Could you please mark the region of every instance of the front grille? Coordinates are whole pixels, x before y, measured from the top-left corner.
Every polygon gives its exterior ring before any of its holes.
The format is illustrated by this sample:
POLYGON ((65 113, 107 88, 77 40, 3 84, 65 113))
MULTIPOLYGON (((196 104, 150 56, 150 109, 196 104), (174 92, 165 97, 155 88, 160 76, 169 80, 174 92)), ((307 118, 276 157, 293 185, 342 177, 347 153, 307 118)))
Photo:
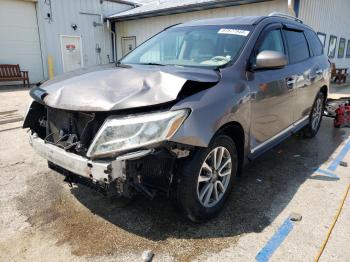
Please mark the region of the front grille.
POLYGON ((96 128, 96 124, 94 120, 94 114, 85 113, 79 112, 73 112, 50 108, 48 108, 47 113, 47 121, 46 142, 49 142, 63 148, 67 150, 86 151, 91 142, 93 134, 96 128))

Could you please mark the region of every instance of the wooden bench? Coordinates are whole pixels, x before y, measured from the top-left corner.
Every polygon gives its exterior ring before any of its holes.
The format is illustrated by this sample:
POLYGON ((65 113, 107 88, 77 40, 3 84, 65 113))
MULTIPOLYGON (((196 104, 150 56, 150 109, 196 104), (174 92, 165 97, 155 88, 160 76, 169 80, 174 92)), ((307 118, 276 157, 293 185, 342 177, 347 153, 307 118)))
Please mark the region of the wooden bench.
POLYGON ((4 64, 0 64, 0 81, 23 81, 24 88, 26 85, 27 82, 27 86, 30 87, 28 71, 21 71, 19 65, 4 64))
POLYGON ((333 63, 332 62, 331 69, 332 69, 331 74, 331 80, 333 80, 335 84, 336 83, 346 82, 347 74, 348 76, 347 70, 349 69, 345 68, 336 68, 335 64, 333 63))

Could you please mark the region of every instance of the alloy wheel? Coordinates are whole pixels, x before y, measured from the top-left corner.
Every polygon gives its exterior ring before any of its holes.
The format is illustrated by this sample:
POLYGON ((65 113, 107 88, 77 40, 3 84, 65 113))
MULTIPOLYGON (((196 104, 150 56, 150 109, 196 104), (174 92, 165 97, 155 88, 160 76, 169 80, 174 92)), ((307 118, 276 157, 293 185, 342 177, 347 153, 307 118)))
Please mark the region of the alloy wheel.
POLYGON ((318 97, 316 101, 315 105, 313 109, 311 121, 311 126, 313 130, 317 130, 319 126, 320 120, 321 122, 323 107, 323 97, 318 97))
POLYGON ((199 202, 205 207, 212 207, 216 205, 221 199, 225 193, 227 189, 230 182, 232 170, 232 158, 229 151, 224 147, 220 146, 212 149, 205 159, 201 167, 198 178, 197 187, 197 194, 199 202))

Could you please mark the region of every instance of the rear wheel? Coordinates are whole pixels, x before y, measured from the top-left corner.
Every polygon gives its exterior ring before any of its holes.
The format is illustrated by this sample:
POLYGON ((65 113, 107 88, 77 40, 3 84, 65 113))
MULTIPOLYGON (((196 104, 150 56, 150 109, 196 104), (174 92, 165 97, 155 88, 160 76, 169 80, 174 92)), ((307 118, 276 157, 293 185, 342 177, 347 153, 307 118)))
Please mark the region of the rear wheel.
POLYGON ((309 122, 307 126, 305 126, 304 131, 304 135, 309 138, 313 137, 317 134, 321 124, 325 105, 325 96, 323 92, 319 92, 316 98, 311 111, 309 118, 309 122))
POLYGON ((210 144, 208 148, 198 149, 190 159, 186 161, 180 170, 178 176, 178 181, 176 193, 176 202, 187 218, 195 222, 206 220, 218 214, 222 208, 231 190, 232 185, 237 175, 238 160, 236 147, 233 140, 229 137, 225 135, 217 135, 210 144))

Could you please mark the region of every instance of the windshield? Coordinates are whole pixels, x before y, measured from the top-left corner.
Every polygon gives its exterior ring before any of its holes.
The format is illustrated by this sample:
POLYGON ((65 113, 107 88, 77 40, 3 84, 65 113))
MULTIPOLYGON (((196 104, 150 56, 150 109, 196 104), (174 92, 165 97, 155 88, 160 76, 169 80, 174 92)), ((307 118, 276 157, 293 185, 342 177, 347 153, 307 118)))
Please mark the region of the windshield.
POLYGON ((170 65, 200 67, 209 67, 214 68, 225 65, 235 59, 243 45, 250 32, 251 26, 232 26, 223 25, 219 26, 198 26, 171 28, 162 32, 144 43, 126 56, 121 62, 125 64, 143 64, 166 65, 170 65))

